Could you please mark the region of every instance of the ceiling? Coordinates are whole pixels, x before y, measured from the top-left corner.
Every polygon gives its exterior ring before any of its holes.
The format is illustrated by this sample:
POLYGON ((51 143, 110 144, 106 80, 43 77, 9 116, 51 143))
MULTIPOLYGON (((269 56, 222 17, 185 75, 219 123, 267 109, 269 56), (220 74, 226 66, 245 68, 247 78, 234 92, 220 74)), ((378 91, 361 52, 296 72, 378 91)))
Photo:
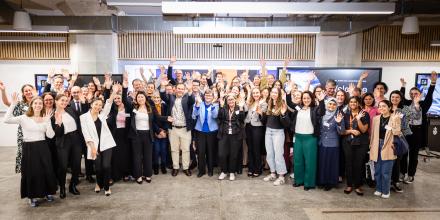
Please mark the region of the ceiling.
MULTIPOLYGON (((245 15, 241 14, 235 15, 220 14, 214 15, 162 15, 161 0, 4 0, 0 2, 0 24, 11 24, 14 11, 22 8, 31 14, 34 25, 57 25, 74 26, 80 29, 83 25, 90 29, 97 28, 106 28, 112 25, 110 19, 110 15, 118 15, 119 27, 123 29, 127 27, 139 29, 169 30, 172 26, 195 26, 204 23, 223 22, 228 25, 239 26, 275 26, 286 25, 290 26, 307 25, 320 25, 323 30, 331 31, 333 28, 336 32, 346 30, 350 21, 352 21, 354 29, 365 29, 380 24, 389 24, 395 22, 401 22, 404 15, 417 15, 421 24, 440 23, 440 0, 271 0, 264 0, 264 2, 396 2, 396 10, 394 14, 390 15, 281 15, 274 16, 270 15, 245 15), (125 2, 140 2, 147 3, 151 6, 110 6, 106 4, 114 1, 125 2), (106 27, 99 27, 102 23, 106 27)), ((254 2, 259 0, 243 0, 245 1, 254 2)))

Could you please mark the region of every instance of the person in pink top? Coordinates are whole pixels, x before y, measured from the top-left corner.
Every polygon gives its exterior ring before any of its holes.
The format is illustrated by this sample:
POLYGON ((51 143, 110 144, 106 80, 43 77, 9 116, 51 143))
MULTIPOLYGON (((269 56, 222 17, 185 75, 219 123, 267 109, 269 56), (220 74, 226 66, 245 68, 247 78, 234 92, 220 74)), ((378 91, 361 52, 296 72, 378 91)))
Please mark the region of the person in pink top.
MULTIPOLYGON (((371 124, 373 119, 376 115, 380 115, 379 111, 378 113, 378 108, 376 107, 375 102, 374 95, 371 93, 365 93, 362 97, 362 104, 363 110, 369 114, 370 118, 370 124, 371 124)), ((369 129, 369 134, 371 134, 371 126, 369 129)))

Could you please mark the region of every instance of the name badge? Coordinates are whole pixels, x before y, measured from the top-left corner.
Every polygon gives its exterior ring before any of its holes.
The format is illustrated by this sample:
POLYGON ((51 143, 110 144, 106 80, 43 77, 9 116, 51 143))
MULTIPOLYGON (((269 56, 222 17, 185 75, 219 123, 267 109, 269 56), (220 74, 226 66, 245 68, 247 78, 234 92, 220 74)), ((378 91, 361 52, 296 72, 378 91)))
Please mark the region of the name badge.
POLYGON ((238 110, 234 112, 236 113, 234 114, 238 115, 240 111, 238 110))
POLYGON ((228 134, 231 135, 232 135, 232 128, 230 126, 228 129, 228 134))
POLYGON ((295 106, 295 108, 298 112, 299 111, 302 109, 298 106, 295 106))
POLYGON ((125 113, 125 117, 130 117, 130 114, 129 113, 125 113))
POLYGON ((23 109, 25 111, 26 111, 30 108, 28 106, 24 106, 23 109))
POLYGON ((391 130, 392 129, 391 126, 387 125, 385 127, 386 130, 391 130))
POLYGON ((328 122, 324 122, 323 124, 325 127, 329 127, 330 125, 328 122))

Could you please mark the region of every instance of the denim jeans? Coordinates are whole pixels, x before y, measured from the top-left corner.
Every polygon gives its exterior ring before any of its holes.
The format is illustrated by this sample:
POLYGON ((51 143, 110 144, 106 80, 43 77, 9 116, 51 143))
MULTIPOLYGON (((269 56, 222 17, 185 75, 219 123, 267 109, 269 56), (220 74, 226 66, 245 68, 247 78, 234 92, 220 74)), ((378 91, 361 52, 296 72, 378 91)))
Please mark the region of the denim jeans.
POLYGON ((394 161, 395 160, 382 160, 381 155, 381 151, 384 142, 382 138, 379 141, 378 158, 374 165, 375 167, 375 174, 374 174, 376 182, 376 191, 383 193, 381 194, 386 194, 386 195, 390 193, 390 189, 391 177, 394 161))
POLYGON ((167 152, 168 142, 168 138, 155 138, 154 143, 154 150, 153 165, 158 166, 159 164, 159 157, 160 159, 160 165, 162 166, 166 166, 167 164, 167 152))
POLYGON ((266 159, 272 173, 277 172, 277 174, 279 174, 283 175, 287 173, 286 166, 283 154, 284 154, 284 144, 285 138, 284 129, 276 129, 266 128, 265 139, 265 145, 267 154, 266 159))

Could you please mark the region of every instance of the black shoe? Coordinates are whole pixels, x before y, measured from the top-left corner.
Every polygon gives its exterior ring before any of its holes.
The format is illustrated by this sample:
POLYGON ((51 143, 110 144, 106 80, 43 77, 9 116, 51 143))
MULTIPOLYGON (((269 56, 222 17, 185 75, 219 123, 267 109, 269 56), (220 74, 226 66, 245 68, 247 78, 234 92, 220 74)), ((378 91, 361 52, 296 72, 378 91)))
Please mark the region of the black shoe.
POLYGON ((184 174, 187 176, 191 176, 192 174, 190 170, 188 168, 187 170, 183 170, 184 174))
POLYGON ((294 182, 293 187, 299 187, 305 185, 303 184, 299 184, 295 183, 294 182))
POLYGON ((208 176, 211 177, 213 176, 213 171, 208 171, 208 176))
POLYGON ((154 171, 154 175, 158 175, 159 174, 159 170, 158 166, 154 166, 153 171, 154 171))
POLYGON ((96 182, 94 178, 90 175, 89 174, 86 178, 86 180, 90 183, 95 183, 96 182))
POLYGON ((364 192, 362 190, 358 189, 356 189, 355 192, 358 196, 363 196, 364 194, 364 192))
POLYGON ((80 195, 80 193, 76 187, 76 184, 75 183, 71 183, 69 186, 69 192, 75 195, 80 195))
POLYGON ((60 197, 61 199, 65 199, 66 197, 66 193, 65 186, 60 186, 60 197))
POLYGON ((196 161, 192 161, 192 162, 189 167, 189 170, 191 170, 197 167, 197 162, 196 161))
POLYGON ((161 169, 162 174, 166 174, 167 172, 167 170, 165 166, 162 166, 161 169))
POLYGON ((396 183, 392 184, 392 185, 391 189, 396 192, 401 193, 403 192, 403 189, 396 183))
POLYGON ((329 191, 333 188, 332 187, 327 185, 324 187, 324 191, 329 191))
POLYGON ((248 172, 247 175, 248 177, 252 177, 253 175, 253 173, 252 172, 248 172))
POLYGON ((137 180, 136 178, 136 182, 139 184, 142 184, 143 183, 143 179, 142 178, 138 178, 137 180))
POLYGON ((198 179, 199 178, 205 175, 205 173, 199 172, 197 175, 198 179))
POLYGON ((179 171, 178 169, 173 169, 172 172, 172 176, 174 176, 174 177, 178 175, 179 171))
POLYGON ((151 177, 149 177, 144 180, 148 183, 151 183, 152 180, 151 177))
POLYGON ((352 192, 352 188, 351 190, 345 189, 344 190, 345 195, 346 194, 350 194, 352 192))

